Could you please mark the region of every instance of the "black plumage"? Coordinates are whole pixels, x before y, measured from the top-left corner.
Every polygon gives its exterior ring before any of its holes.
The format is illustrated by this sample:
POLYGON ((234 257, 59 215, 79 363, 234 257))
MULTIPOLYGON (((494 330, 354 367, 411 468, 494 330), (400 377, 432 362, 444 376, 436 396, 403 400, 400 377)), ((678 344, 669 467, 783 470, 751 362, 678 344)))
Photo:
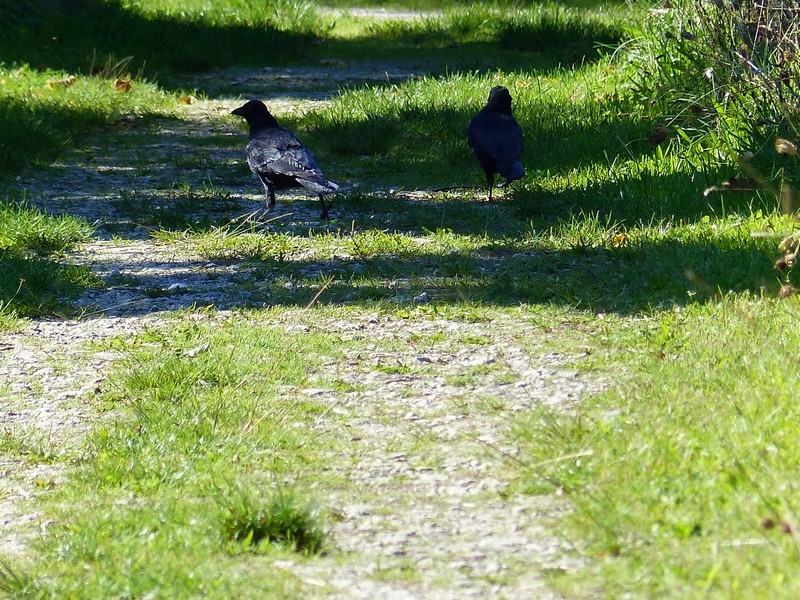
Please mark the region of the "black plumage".
POLYGON ((275 190, 302 186, 318 195, 322 208, 321 218, 328 219, 328 207, 323 196, 338 189, 338 185, 326 179, 309 150, 289 131, 281 127, 262 101, 252 100, 242 106, 233 110, 232 114, 245 118, 250 128, 246 154, 249 167, 259 178, 264 186, 267 196, 267 211, 272 210, 276 204, 275 190))
POLYGON ((490 90, 487 104, 471 121, 468 128, 468 142, 486 176, 489 189, 489 200, 492 201, 492 190, 496 173, 505 178, 507 183, 522 178, 525 173, 520 161, 522 149, 522 130, 512 114, 512 98, 506 87, 496 86, 490 90))

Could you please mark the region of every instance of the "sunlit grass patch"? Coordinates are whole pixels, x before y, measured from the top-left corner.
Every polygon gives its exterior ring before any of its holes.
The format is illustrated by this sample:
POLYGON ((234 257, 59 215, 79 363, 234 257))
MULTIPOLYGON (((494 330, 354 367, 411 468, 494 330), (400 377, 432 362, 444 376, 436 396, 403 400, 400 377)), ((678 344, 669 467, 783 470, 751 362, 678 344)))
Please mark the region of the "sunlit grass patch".
MULTIPOLYGON (((601 168, 618 156, 634 161, 653 151, 646 138, 649 127, 643 116, 638 119, 631 115, 621 120, 616 115, 631 110, 630 100, 614 93, 615 86, 624 84, 607 60, 597 64, 547 75, 521 72, 453 73, 443 77, 427 77, 389 85, 349 89, 336 96, 331 103, 307 115, 300 125, 309 130, 309 140, 323 160, 332 161, 355 182, 381 181, 383 188, 425 189, 470 185, 477 187, 485 186, 485 180, 466 141, 466 128, 471 118, 485 105, 489 90, 496 85, 508 86, 513 98, 513 112, 524 132, 522 162, 529 174, 514 189, 547 176, 561 176, 571 168, 601 168)), ((612 163, 605 170, 617 170, 612 163)))
MULTIPOLYGON (((64 264, 58 261, 59 255, 79 243, 88 240, 93 228, 85 221, 72 217, 47 215, 24 204, 6 201, 0 203, 0 313, 6 316, 38 316, 68 311, 68 301, 73 298, 83 289, 97 284, 96 279, 86 267, 64 264)), ((8 325, 13 325, 13 320, 9 320, 8 325)))
POLYGON ((538 410, 517 424, 517 433, 531 467, 526 476, 532 490, 563 488, 576 506, 571 531, 588 541, 588 552, 598 563, 576 577, 581 590, 598 589, 645 595, 730 595, 771 593, 781 596, 794 595, 799 580, 789 574, 800 560, 793 538, 796 511, 797 481, 793 474, 800 458, 790 438, 798 415, 792 399, 799 375, 791 366, 800 334, 796 301, 765 300, 746 295, 727 297, 718 303, 665 312, 644 328, 646 335, 631 338, 632 353, 622 359, 634 369, 608 393, 585 404, 576 418, 538 410))
POLYGON ((600 53, 620 43, 626 35, 619 14, 625 9, 609 4, 592 8, 569 6, 559 3, 516 4, 512 6, 481 2, 449 5, 438 11, 420 14, 417 18, 389 18, 370 20, 361 16, 349 17, 346 11, 333 31, 329 45, 347 56, 357 47, 369 48, 371 54, 386 58, 401 55, 408 59, 421 60, 435 56, 454 65, 486 68, 492 62, 505 68, 538 67, 572 64, 595 60, 600 53))
POLYGON ((23 203, 8 201, 0 202, 0 249, 20 253, 49 254, 62 252, 73 247, 78 243, 88 240, 92 232, 92 228, 85 220, 69 216, 55 216, 46 214, 23 203))
MULTIPOLYGON (((525 229, 510 229, 516 207, 494 207, 495 217, 483 231, 474 233, 459 228, 378 230, 369 228, 307 230, 304 234, 228 227, 178 236, 202 257, 213 262, 242 261, 258 275, 241 279, 243 284, 269 303, 300 305, 313 301, 323 303, 360 303, 378 300, 393 300, 401 304, 411 302, 451 303, 464 301, 502 305, 521 303, 552 303, 625 314, 714 299, 730 291, 777 291, 781 280, 773 265, 777 238, 763 232, 778 232, 791 225, 776 213, 734 214, 725 218, 627 220, 614 220, 611 214, 577 212, 554 222, 530 221, 525 229)), ((415 212, 429 210, 429 205, 409 203, 405 212, 408 222, 415 222, 415 212)))
POLYGON ((526 10, 518 10, 507 20, 501 20, 498 26, 497 41, 503 46, 530 51, 552 52, 556 50, 567 51, 570 59, 592 58, 602 50, 608 51, 616 48, 623 40, 625 36, 622 19, 615 18, 609 13, 585 11, 571 7, 566 7, 561 3, 546 3, 533 6, 526 10))
MULTIPOLYGON (((166 114, 175 109, 174 98, 163 93, 153 84, 138 80, 133 81, 128 91, 117 89, 114 78, 80 76, 64 71, 33 68, 27 65, 11 66, 0 64, 0 125, 5 133, 0 143, 0 176, 27 166, 38 160, 49 160, 74 143, 76 137, 85 134, 87 130, 123 128, 145 114, 166 114)), ((130 78, 130 73, 120 73, 126 80, 130 78)))
POLYGON ((88 597, 120 593, 142 595, 157 588, 167 595, 182 596, 203 592, 263 589, 279 595, 297 589, 293 578, 277 578, 271 566, 231 576, 237 554, 250 549, 261 558, 287 549, 311 557, 326 546, 319 511, 311 508, 312 488, 326 485, 319 475, 329 434, 313 433, 314 423, 327 414, 326 407, 303 396, 301 389, 327 377, 319 365, 340 353, 336 338, 316 332, 287 333, 282 325, 234 316, 206 321, 178 320, 163 330, 149 331, 134 339, 108 341, 109 347, 125 350, 123 370, 109 383, 104 401, 129 408, 124 418, 98 426, 89 439, 87 451, 91 459, 80 464, 66 483, 57 487, 47 504, 54 524, 40 544, 42 552, 59 552, 60 559, 37 571, 37 583, 57 596, 70 589, 88 597), (278 481, 295 481, 299 488, 312 481, 302 496, 283 488, 273 496, 268 493, 278 481))
POLYGON ((0 559, 0 592, 10 597, 36 594, 39 590, 34 579, 25 572, 0 559))

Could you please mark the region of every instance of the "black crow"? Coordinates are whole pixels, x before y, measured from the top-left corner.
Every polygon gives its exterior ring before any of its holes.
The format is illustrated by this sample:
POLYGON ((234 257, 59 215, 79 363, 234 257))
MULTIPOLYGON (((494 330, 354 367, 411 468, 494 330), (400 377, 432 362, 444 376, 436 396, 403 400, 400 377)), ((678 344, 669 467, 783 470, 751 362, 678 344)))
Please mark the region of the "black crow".
POLYGON ((301 186, 317 194, 322 205, 321 219, 329 219, 328 209, 323 196, 336 190, 340 186, 327 180, 309 150, 290 132, 280 126, 263 102, 253 99, 230 113, 245 118, 250 128, 246 154, 249 167, 260 178, 267 194, 267 211, 272 210, 276 204, 275 190, 301 186))
POLYGON ((522 178, 525 173, 520 161, 522 149, 522 131, 512 114, 512 98, 506 87, 496 86, 490 90, 487 104, 471 121, 468 128, 468 142, 486 176, 489 189, 489 200, 491 202, 495 173, 498 173, 506 179, 507 183, 522 178))

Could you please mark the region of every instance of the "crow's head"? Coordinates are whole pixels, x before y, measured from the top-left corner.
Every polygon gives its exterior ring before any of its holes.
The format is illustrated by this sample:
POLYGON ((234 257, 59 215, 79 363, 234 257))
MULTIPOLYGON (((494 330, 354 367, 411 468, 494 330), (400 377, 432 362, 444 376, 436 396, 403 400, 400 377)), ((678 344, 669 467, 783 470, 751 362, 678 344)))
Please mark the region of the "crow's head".
POLYGON ((274 127, 278 126, 278 122, 271 114, 264 103, 259 100, 250 100, 242 106, 233 110, 231 114, 245 118, 251 129, 256 128, 274 127))
POLYGON ((487 104, 487 108, 493 111, 499 112, 510 115, 512 114, 511 107, 512 103, 512 99, 508 89, 502 86, 495 86, 490 91, 487 104))

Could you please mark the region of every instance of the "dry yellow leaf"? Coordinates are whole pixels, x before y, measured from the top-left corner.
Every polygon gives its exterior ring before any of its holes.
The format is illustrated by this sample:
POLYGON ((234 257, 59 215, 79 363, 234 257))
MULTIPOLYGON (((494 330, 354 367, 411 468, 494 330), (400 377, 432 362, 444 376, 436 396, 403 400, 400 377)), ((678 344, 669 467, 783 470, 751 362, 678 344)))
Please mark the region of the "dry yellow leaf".
POLYGON ((780 154, 788 155, 792 156, 796 155, 798 150, 796 144, 786 139, 782 138, 776 138, 774 146, 776 151, 780 154))
POLYGON ((129 92, 132 87, 131 81, 122 79, 121 78, 117 78, 114 84, 117 91, 122 92, 129 92))
POLYGON ((627 234, 623 233, 619 233, 614 235, 612 239, 612 245, 615 247, 621 247, 626 246, 628 242, 628 238, 627 234))
POLYGON ((78 78, 74 75, 70 75, 62 79, 56 80, 49 80, 47 83, 48 86, 52 88, 58 86, 69 86, 73 84, 78 78))
POLYGON ((187 95, 180 98, 179 101, 181 103, 191 105, 189 104, 193 104, 196 102, 196 98, 192 95, 187 95))

